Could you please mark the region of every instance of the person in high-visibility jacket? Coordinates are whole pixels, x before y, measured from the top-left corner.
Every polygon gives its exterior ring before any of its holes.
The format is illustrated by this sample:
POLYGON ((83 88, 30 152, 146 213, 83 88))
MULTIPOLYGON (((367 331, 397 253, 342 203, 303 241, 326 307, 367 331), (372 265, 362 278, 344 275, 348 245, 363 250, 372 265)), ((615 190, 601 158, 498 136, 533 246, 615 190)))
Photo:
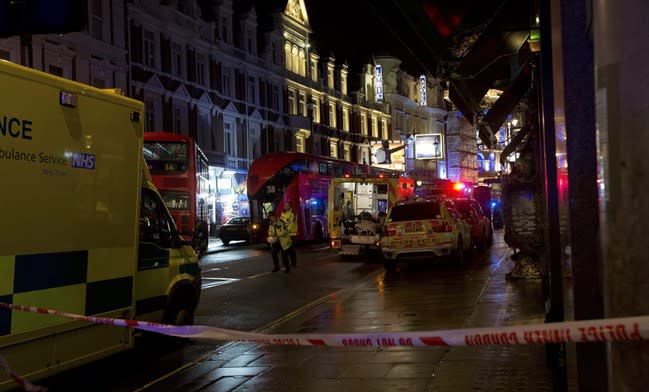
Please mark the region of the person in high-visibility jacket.
POLYGON ((293 212, 291 203, 287 201, 285 205, 285 209, 280 216, 280 221, 284 222, 289 235, 291 244, 288 249, 283 249, 282 256, 283 258, 288 257, 290 258, 290 263, 292 267, 296 267, 297 262, 296 253, 294 246, 294 238, 297 234, 297 218, 294 212, 293 212))
POLYGON ((271 255, 273 263, 273 268, 272 272, 276 272, 279 271, 279 255, 282 251, 282 260, 285 268, 285 272, 290 272, 290 267, 289 262, 287 257, 283 256, 284 250, 290 248, 292 241, 288 231, 283 222, 279 220, 276 216, 272 215, 270 218, 270 223, 268 231, 269 241, 271 248, 271 255))

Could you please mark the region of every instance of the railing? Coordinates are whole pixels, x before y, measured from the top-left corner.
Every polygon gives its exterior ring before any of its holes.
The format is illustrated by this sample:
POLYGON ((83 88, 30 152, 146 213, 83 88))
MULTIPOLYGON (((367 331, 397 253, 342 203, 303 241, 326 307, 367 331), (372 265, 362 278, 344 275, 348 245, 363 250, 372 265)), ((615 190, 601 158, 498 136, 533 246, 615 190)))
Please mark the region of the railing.
POLYGON ((237 170, 247 170, 251 161, 246 158, 234 157, 230 156, 224 152, 210 151, 205 151, 210 166, 215 166, 222 167, 226 169, 237 170))

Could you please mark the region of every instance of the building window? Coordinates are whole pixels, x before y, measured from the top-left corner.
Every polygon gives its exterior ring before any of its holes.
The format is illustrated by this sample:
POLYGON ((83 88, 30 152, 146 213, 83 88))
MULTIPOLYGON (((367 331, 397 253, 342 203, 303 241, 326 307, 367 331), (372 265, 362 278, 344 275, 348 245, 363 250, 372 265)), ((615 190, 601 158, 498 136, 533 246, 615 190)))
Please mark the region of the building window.
POLYGON ((288 89, 288 96, 289 114, 294 115, 297 113, 297 106, 296 99, 295 94, 296 96, 296 91, 292 89, 288 89))
POLYGON ((210 115, 209 110, 201 109, 198 115, 198 130, 197 128, 198 144, 203 148, 212 150, 210 143, 211 140, 210 135, 210 115))
POLYGON ((177 77, 182 77, 183 64, 183 60, 182 47, 179 43, 172 43, 172 57, 171 61, 172 65, 172 74, 177 77))
POLYGON ((92 85, 97 88, 104 89, 102 88, 106 88, 106 85, 105 80, 101 79, 102 78, 93 77, 92 80, 92 85))
POLYGON ((56 76, 63 77, 63 68, 58 66, 53 65, 49 65, 48 70, 49 73, 56 76))
POLYGON ((173 123, 174 133, 181 134, 182 134, 183 125, 182 116, 182 109, 178 106, 174 106, 174 112, 173 123))
POLYGON ((379 137, 378 128, 378 120, 376 117, 372 117, 371 120, 372 124, 372 136, 377 138, 379 137))
POLYGON ((368 134, 367 122, 367 118, 366 114, 361 114, 361 134, 367 136, 368 134))
POLYGON ((317 61, 313 61, 313 59, 312 58, 311 65, 311 79, 314 81, 318 81, 318 74, 317 61))
POLYGON ((313 102, 314 103, 313 108, 313 121, 317 123, 320 123, 321 121, 320 108, 320 102, 318 99, 314 99, 313 102))
POLYGON ((389 134, 387 126, 387 122, 384 118, 383 120, 382 118, 381 123, 382 130, 382 134, 381 138, 386 140, 389 139, 389 134))
POLYGON ((224 153, 230 156, 234 156, 235 146, 235 140, 234 129, 233 125, 231 121, 224 121, 224 153))
POLYGON ((229 67, 225 67, 223 68, 222 79, 223 91, 223 95, 227 97, 231 97, 232 95, 232 71, 229 67))
POLYGON ((329 124, 332 128, 336 128, 336 108, 334 103, 330 103, 329 106, 329 124))
POLYGON ((253 54, 254 54, 255 50, 254 45, 254 34, 255 34, 254 30, 252 30, 248 29, 246 34, 247 36, 247 45, 248 53, 253 54))
POLYGON ((341 73, 341 92, 343 95, 347 95, 347 75, 341 73))
POLYGON ((201 53, 196 53, 196 82, 201 85, 205 85, 205 72, 206 68, 205 59, 205 55, 201 53))
POLYGON ((276 111, 279 111, 279 104, 280 100, 279 87, 273 84, 272 89, 272 109, 276 111))
POLYGON ((344 160, 349 161, 351 161, 351 150, 349 145, 344 145, 344 160))
POLYGON ((293 46, 291 50, 291 68, 290 70, 294 73, 299 73, 299 65, 298 50, 297 46, 293 46))
POLYGON ((303 135, 296 135, 296 151, 304 153, 305 151, 305 139, 303 135))
POLYGON ((229 43, 229 21, 228 17, 223 16, 225 17, 221 17, 221 40, 226 43, 229 43))
POLYGON ((292 62, 291 51, 291 47, 289 42, 286 42, 284 46, 285 58, 286 63, 285 68, 290 71, 292 70, 292 62))
POLYGON ((336 158, 338 157, 338 153, 337 142, 335 141, 330 141, 330 156, 334 158, 336 158))
POLYGON ((306 77, 306 61, 305 52, 302 48, 301 50, 300 48, 298 57, 299 65, 297 72, 300 76, 306 77))
POLYGON ((150 31, 145 30, 143 34, 143 51, 144 65, 154 68, 155 66, 155 42, 154 33, 150 31))
POLYGON ((104 27, 103 4, 103 0, 91 0, 91 33, 92 37, 98 40, 103 40, 104 34, 104 27))
POLYGON ((155 123, 155 107, 153 99, 149 98, 145 98, 145 131, 152 132, 156 130, 155 123))
POLYGON ((271 45, 271 51, 272 61, 273 65, 278 65, 278 59, 277 50, 277 46, 275 42, 274 41, 271 45))
POLYGON ((343 108, 342 113, 342 122, 343 120, 342 129, 345 131, 349 131, 349 111, 347 108, 343 108))
POLYGON ((329 67, 327 71, 327 85, 329 89, 334 89, 334 74, 333 69, 329 67))
POLYGON ((250 162, 260 155, 260 149, 259 124, 253 123, 249 123, 248 130, 247 156, 247 158, 250 162))
POLYGON ((256 104, 257 103, 256 96, 256 82, 254 77, 250 76, 248 78, 248 102, 252 104, 256 104))
POLYGON ((298 96, 298 113, 296 114, 302 115, 306 117, 308 115, 307 110, 306 101, 306 97, 305 93, 299 91, 298 96))

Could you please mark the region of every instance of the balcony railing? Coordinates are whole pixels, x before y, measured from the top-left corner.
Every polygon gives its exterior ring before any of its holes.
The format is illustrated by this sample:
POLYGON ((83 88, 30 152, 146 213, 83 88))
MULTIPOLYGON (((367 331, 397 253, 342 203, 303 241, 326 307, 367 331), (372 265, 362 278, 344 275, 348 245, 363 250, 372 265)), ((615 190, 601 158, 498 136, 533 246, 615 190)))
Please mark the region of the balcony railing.
POLYGON ((237 170, 247 170, 251 162, 246 158, 233 157, 223 152, 211 151, 206 151, 206 155, 208 159, 208 164, 211 166, 215 166, 222 167, 226 169, 237 170))

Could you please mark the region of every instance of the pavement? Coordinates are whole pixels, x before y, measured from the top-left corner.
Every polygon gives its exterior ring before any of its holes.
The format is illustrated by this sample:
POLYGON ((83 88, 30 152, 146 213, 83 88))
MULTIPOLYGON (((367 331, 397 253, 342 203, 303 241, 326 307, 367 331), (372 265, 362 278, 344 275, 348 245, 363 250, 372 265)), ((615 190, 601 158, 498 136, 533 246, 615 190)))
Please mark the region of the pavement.
MULTIPOLYGON (((544 345, 461 347, 394 347, 384 348, 362 347, 303 347, 264 345, 231 341, 192 365, 149 387, 146 391, 315 391, 351 392, 370 391, 553 391, 551 371, 547 367, 546 353, 544 345)), ((404 284, 404 279, 418 280, 417 274, 392 278, 383 271, 377 272, 357 284, 329 296, 255 332, 276 333, 324 333, 439 330, 543 323, 544 315, 540 280, 506 280, 505 275, 512 269, 511 252, 504 243, 501 232, 495 237, 488 268, 459 270, 452 284, 404 284)), ((210 253, 228 249, 215 240, 210 243, 210 253)), ((569 391, 576 390, 573 379, 569 379, 569 391)))

